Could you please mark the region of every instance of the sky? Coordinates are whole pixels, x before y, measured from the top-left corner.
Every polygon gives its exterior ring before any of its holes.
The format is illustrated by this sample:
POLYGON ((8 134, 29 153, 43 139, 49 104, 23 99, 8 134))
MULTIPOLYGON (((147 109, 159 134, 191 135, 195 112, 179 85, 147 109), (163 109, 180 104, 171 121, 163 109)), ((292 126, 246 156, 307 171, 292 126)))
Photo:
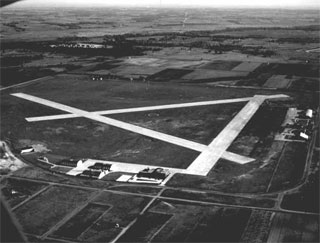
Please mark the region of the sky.
POLYGON ((196 6, 221 7, 261 7, 288 8, 310 8, 315 7, 320 9, 320 0, 267 0, 263 1, 259 0, 24 0, 14 4, 17 6, 25 7, 30 6, 66 6, 91 6, 95 7, 104 6, 146 6, 144 7, 153 6, 163 6, 161 7, 170 6, 179 6, 183 7, 196 6))

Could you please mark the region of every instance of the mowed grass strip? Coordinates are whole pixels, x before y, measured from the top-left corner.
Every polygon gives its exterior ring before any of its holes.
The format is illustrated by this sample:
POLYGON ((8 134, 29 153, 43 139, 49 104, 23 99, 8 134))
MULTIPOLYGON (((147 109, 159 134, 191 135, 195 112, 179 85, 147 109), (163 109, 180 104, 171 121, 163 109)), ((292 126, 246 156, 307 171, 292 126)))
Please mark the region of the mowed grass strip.
POLYGON ((53 233, 53 237, 64 238, 76 240, 77 237, 84 231, 107 210, 111 208, 111 206, 107 205, 94 204, 90 203, 83 209, 77 214, 74 216, 55 232, 53 233))
POLYGON ((20 207, 15 211, 18 220, 21 224, 23 228, 24 232, 39 235, 41 235, 47 231, 65 217, 69 213, 73 210, 81 205, 92 195, 94 191, 72 188, 65 187, 53 186, 41 194, 20 207))

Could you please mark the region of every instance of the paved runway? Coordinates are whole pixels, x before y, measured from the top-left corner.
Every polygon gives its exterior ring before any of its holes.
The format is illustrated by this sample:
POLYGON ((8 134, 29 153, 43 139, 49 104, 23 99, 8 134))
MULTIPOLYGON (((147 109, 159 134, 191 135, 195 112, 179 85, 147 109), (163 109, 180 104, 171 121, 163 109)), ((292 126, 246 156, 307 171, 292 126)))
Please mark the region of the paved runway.
POLYGON ((180 146, 201 152, 206 149, 206 145, 204 145, 191 141, 173 136, 155 131, 127 123, 113 119, 96 114, 65 105, 55 102, 40 98, 31 95, 20 93, 16 93, 11 95, 21 98, 38 103, 44 105, 80 116, 106 124, 127 130, 136 133, 146 136, 154 138, 180 146))
MULTIPOLYGON (((126 113, 136 112, 149 111, 157 110, 172 109, 189 107, 202 106, 220 104, 232 103, 243 102, 249 101, 252 97, 246 97, 244 98, 227 99, 223 100, 206 101, 198 102, 185 103, 177 104, 171 104, 167 105, 151 106, 144 107, 130 108, 120 109, 108 110, 92 112, 92 113, 102 115, 103 115, 126 113)), ((45 121, 50 120, 63 119, 80 117, 79 115, 75 114, 63 114, 61 115, 54 115, 46 116, 34 117, 26 118, 27 121, 30 122, 45 121)))
MULTIPOLYGON (((226 151, 226 150, 251 118, 265 99, 276 98, 286 98, 286 95, 277 95, 267 96, 257 95, 250 99, 250 100, 247 104, 234 118, 212 142, 209 146, 208 146, 184 139, 137 126, 113 119, 102 116, 96 113, 86 111, 51 101, 23 93, 15 93, 11 95, 18 97, 70 113, 80 117, 84 117, 136 133, 163 141, 197 151, 202 152, 198 157, 186 170, 182 170, 171 168, 167 168, 171 170, 176 170, 182 173, 201 175, 205 176, 212 168, 221 157, 228 160, 243 164, 253 161, 253 159, 226 151)), ((122 170, 126 168, 132 170, 136 170, 148 165, 129 164, 120 162, 122 170)))
POLYGON ((206 176, 216 163, 222 156, 222 155, 231 144, 241 131, 247 123, 255 113, 266 98, 265 96, 261 96, 255 95, 246 105, 233 119, 219 134, 209 145, 206 150, 201 153, 195 160, 187 169, 189 171, 193 174, 196 174, 206 176))

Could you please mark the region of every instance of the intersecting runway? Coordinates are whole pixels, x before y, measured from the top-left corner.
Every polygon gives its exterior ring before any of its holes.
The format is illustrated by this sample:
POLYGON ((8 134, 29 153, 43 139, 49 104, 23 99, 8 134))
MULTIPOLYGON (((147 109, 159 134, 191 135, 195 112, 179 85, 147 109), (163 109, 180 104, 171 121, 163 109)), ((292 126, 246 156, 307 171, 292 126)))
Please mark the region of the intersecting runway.
MULTIPOLYGON (((15 93, 11 95, 24 99, 64 111, 72 114, 31 118, 26 118, 30 121, 37 121, 59 119, 78 117, 84 117, 136 133, 190 149, 201 152, 201 153, 191 165, 186 169, 166 168, 171 170, 171 173, 182 173, 200 175, 206 176, 218 160, 222 158, 242 164, 254 161, 254 159, 226 151, 233 141, 258 109, 265 99, 282 98, 289 97, 285 95, 272 95, 268 96, 258 95, 248 98, 242 98, 212 101, 177 104, 132 108, 94 112, 90 112, 79 109, 23 93, 15 93), (209 146, 198 143, 138 126, 106 117, 100 114, 111 114, 142 111, 179 108, 215 104, 220 104, 236 102, 242 102, 249 101, 244 107, 220 133, 212 142, 209 146)), ((142 168, 153 166, 117 162, 115 167, 122 171, 135 173, 142 168)))
MULTIPOLYGON (((238 98, 221 100, 207 101, 196 102, 177 104, 164 105, 154 106, 141 107, 133 108, 118 109, 112 110, 108 110, 92 112, 92 113, 100 115, 105 115, 116 114, 127 113, 136 112, 149 111, 160 110, 169 109, 184 108, 188 107, 205 106, 219 104, 233 103, 249 101, 252 97, 247 97, 243 98, 238 98)), ((80 117, 79 115, 75 114, 63 114, 61 115, 54 115, 46 116, 34 117, 26 118, 27 121, 30 122, 45 121, 50 120, 63 119, 80 117)))
POLYGON ((265 99, 265 96, 254 96, 246 105, 233 119, 219 134, 209 145, 206 150, 201 153, 187 169, 187 170, 200 175, 207 175, 211 169, 222 156, 222 155, 231 144, 258 109, 265 99))

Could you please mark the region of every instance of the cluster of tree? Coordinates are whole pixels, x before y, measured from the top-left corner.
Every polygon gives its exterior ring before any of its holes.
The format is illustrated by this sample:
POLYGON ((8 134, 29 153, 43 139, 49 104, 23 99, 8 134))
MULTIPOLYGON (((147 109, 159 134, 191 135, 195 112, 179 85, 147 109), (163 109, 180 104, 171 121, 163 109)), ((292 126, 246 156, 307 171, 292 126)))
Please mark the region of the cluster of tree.
POLYGON ((277 42, 282 43, 297 43, 301 44, 314 43, 318 43, 320 42, 320 38, 319 36, 317 37, 296 37, 280 38, 278 39, 277 42))
POLYGON ((20 56, 22 55, 16 56, 4 56, 0 58, 0 62, 4 68, 5 67, 16 66, 23 65, 24 63, 32 61, 32 60, 41 59, 43 58, 43 55, 41 54, 37 55, 32 55, 20 56))

